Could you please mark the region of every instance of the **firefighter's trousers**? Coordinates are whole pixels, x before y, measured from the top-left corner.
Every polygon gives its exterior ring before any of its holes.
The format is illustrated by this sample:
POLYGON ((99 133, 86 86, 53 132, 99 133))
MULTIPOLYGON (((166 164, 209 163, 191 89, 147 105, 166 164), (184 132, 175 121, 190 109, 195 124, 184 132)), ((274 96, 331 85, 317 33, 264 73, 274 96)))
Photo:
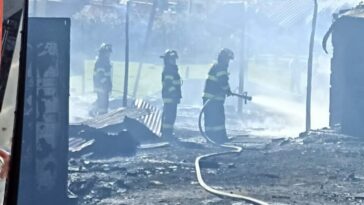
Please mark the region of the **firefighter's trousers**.
MULTIPOLYGON (((217 143, 223 143, 227 141, 228 140, 225 125, 225 116, 224 101, 214 100, 210 100, 206 105, 204 112, 204 118, 205 132, 208 137, 212 140, 217 143)), ((207 99, 203 99, 204 106, 207 101, 207 99)))
POLYGON ((177 112, 177 103, 173 102, 174 103, 164 103, 162 119, 162 125, 161 129, 162 135, 163 136, 169 137, 173 135, 174 125, 176 120, 177 112))
POLYGON ((97 93, 97 97, 96 104, 97 114, 99 115, 106 114, 108 112, 109 104, 109 92, 105 91, 100 91, 98 92, 97 93))

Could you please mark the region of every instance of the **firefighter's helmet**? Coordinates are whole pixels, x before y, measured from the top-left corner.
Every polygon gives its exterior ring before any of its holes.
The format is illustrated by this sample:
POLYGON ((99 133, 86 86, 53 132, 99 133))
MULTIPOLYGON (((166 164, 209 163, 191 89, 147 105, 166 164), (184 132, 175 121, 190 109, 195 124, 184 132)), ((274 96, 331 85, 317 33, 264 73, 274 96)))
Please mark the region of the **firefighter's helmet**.
POLYGON ((223 48, 225 49, 222 49, 218 55, 218 61, 234 60, 234 55, 233 51, 227 48, 223 48))
POLYGON ((98 49, 99 53, 104 53, 108 52, 111 53, 112 51, 112 46, 111 44, 103 43, 100 45, 99 51, 98 49))
POLYGON ((164 59, 170 59, 170 58, 174 59, 178 59, 178 54, 176 50, 173 50, 167 49, 163 55, 161 56, 160 57, 164 59))

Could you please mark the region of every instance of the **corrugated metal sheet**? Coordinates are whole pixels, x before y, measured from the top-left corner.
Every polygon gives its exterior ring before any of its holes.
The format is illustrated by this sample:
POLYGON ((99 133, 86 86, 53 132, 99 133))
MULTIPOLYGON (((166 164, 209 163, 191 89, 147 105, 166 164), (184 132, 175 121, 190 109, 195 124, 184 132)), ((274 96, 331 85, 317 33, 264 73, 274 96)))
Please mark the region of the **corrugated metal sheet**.
POLYGON ((130 108, 120 108, 104 115, 95 118, 81 123, 89 126, 95 128, 100 129, 108 126, 117 124, 122 123, 126 116, 130 118, 136 119, 138 121, 143 124, 155 134, 160 136, 161 120, 162 114, 161 110, 142 99, 138 99, 133 102, 134 106, 130 108))
MULTIPOLYGON (((154 135, 160 136, 161 120, 162 114, 161 110, 142 99, 138 99, 134 101, 134 106, 131 108, 121 108, 107 114, 85 122, 80 124, 88 125, 84 127, 80 125, 80 130, 84 129, 88 130, 93 134, 90 136, 80 136, 76 137, 71 134, 69 141, 69 151, 72 153, 83 153, 84 150, 96 145, 97 136, 103 138, 104 136, 109 136, 106 132, 110 131, 110 127, 116 126, 117 130, 114 134, 121 132, 121 129, 127 128, 130 135, 140 143, 146 145, 141 148, 151 148, 156 145, 151 145, 147 143, 161 143, 160 139, 154 135), (125 121, 124 126, 120 124, 125 121), (130 120, 129 118, 133 118, 135 120, 130 120), (105 131, 104 129, 109 130, 109 131, 105 131)), ((132 139, 126 142, 133 143, 132 139)), ((164 144, 157 144, 159 146, 164 144)))
POLYGON ((135 105, 136 109, 141 110, 147 110, 150 112, 146 115, 144 115, 136 119, 145 125, 155 134, 159 136, 160 136, 161 122, 162 115, 162 111, 154 106, 141 99, 139 99, 135 101, 135 105))

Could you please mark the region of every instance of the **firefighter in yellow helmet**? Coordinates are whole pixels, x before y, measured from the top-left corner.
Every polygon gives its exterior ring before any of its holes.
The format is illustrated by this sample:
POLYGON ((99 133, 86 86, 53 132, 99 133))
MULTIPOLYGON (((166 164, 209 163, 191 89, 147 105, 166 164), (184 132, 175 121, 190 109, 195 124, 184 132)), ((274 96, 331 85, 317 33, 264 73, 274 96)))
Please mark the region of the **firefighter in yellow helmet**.
POLYGON ((161 56, 164 62, 164 66, 162 74, 162 96, 164 105, 163 109, 162 122, 161 132, 163 137, 170 139, 173 137, 174 124, 176 119, 177 113, 177 105, 179 104, 182 97, 181 92, 181 87, 182 83, 181 78, 178 71, 178 67, 176 62, 178 58, 178 53, 174 50, 166 50, 163 56, 161 56))
POLYGON ((112 48, 111 44, 107 44, 103 43, 100 47, 98 53, 99 51, 95 65, 94 69, 93 80, 94 86, 94 90, 97 94, 96 107, 93 111, 92 115, 100 115, 104 114, 108 112, 109 102, 109 95, 112 89, 112 84, 111 73, 112 65, 110 60, 110 56, 112 52, 112 48))
POLYGON ((226 97, 232 94, 229 83, 229 76, 228 69, 230 60, 234 60, 234 53, 229 49, 225 48, 220 51, 217 62, 213 65, 208 74, 208 78, 206 79, 203 97, 203 102, 206 106, 204 112, 205 131, 207 136, 212 140, 217 143, 225 143, 228 139, 225 126, 225 114, 224 105, 226 97))

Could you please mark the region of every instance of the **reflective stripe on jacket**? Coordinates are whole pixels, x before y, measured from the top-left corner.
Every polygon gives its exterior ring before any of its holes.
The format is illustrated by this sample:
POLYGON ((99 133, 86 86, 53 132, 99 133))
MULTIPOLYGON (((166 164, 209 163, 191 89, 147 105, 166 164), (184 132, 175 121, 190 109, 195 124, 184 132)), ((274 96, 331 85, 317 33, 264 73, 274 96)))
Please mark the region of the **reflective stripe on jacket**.
POLYGON ((182 84, 181 78, 178 72, 178 67, 176 66, 174 67, 165 67, 163 72, 162 75, 162 96, 164 103, 179 103, 181 98, 182 98, 181 92, 181 88, 182 84))
POLYGON ((210 70, 208 74, 208 77, 205 83, 204 93, 203 98, 216 100, 223 101, 225 100, 226 96, 230 89, 229 82, 229 73, 227 72, 227 68, 218 64, 214 64, 210 70))
POLYGON ((95 92, 110 92, 112 89, 112 85, 111 72, 112 66, 110 60, 107 58, 106 58, 100 57, 102 58, 97 58, 94 69, 93 77, 94 89, 95 92))

